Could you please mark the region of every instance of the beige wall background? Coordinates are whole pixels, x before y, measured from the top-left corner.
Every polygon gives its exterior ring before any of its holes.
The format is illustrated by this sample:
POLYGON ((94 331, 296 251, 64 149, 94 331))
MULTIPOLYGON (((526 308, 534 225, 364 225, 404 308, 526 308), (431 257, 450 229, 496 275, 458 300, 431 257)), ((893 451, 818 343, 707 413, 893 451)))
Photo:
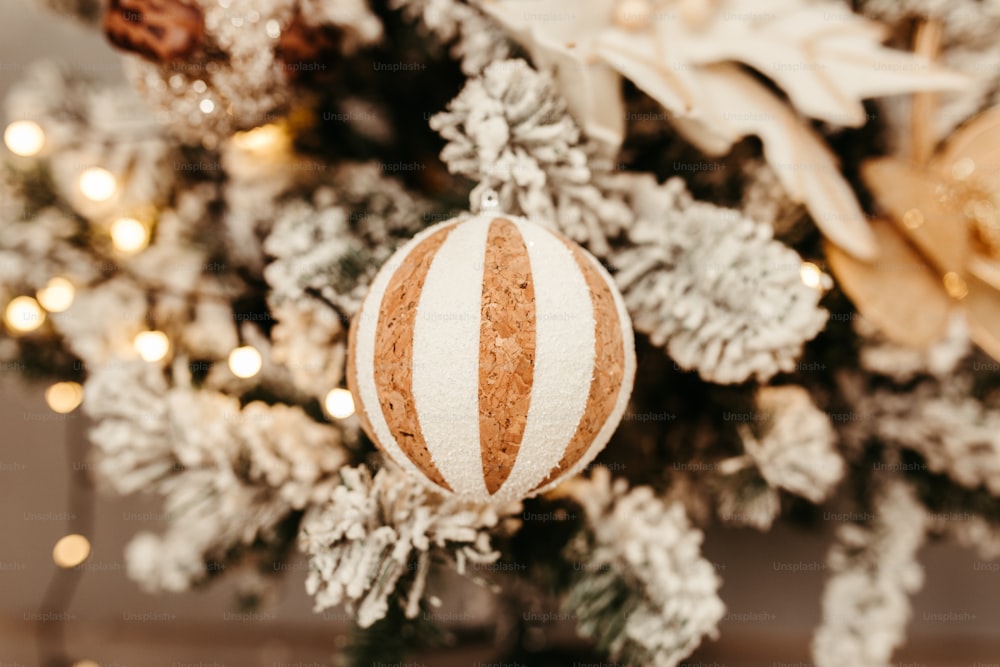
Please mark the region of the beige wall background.
MULTIPOLYGON (((104 667, 208 665, 261 666, 325 664, 343 629, 338 621, 313 614, 304 590, 302 561, 284 577, 277 601, 255 621, 231 620, 235 587, 230 580, 184 595, 147 596, 125 576, 122 550, 129 537, 141 529, 158 530, 157 521, 133 521, 135 514, 158 512, 157 503, 145 498, 98 498, 92 535, 93 551, 66 619, 59 622, 75 659, 90 658, 104 667), (126 620, 136 614, 155 614, 170 620, 143 622, 126 620)), ((21 384, 15 370, 0 372, 0 555, 0 667, 39 665, 36 649, 38 629, 54 630, 31 619, 55 570, 50 553, 55 541, 67 532, 64 514, 76 512, 66 497, 71 475, 86 475, 85 421, 81 415, 57 416, 42 401, 43 387, 21 384)), ((807 569, 821 568, 830 532, 805 535, 782 528, 766 535, 747 530, 716 531, 707 536, 706 551, 725 580, 723 595, 733 616, 723 624, 721 642, 708 645, 686 664, 740 667, 809 665, 808 638, 818 620, 823 571, 788 572, 787 563, 799 563, 807 569)), ((953 547, 936 545, 926 548, 927 583, 916 599, 908 647, 895 658, 900 666, 1000 667, 1000 579, 992 564, 981 564, 972 553, 953 547), (965 620, 949 622, 929 620, 949 611, 965 620)), ((38 10, 30 0, 0 0, 0 94, 4 93, 32 60, 48 57, 106 80, 121 79, 119 57, 93 32, 38 10)), ((431 665, 472 665, 495 655, 489 648, 416 657, 416 663, 431 665)), ((451 590, 451 608, 476 614, 483 609, 482 594, 465 589, 451 590)))

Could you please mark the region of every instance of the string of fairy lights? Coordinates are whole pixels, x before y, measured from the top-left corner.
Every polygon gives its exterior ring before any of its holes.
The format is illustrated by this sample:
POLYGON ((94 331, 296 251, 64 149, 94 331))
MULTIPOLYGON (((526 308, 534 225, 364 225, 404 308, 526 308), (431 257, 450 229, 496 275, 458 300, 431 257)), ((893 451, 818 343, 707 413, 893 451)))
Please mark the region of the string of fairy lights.
MULTIPOLYGON (((65 312, 73 305, 76 288, 71 280, 63 276, 55 276, 34 295, 19 295, 9 300, 4 311, 4 322, 9 332, 15 335, 25 335, 36 331, 43 326, 49 314, 65 312)), ((151 240, 151 225, 135 217, 125 216, 114 219, 108 227, 108 233, 114 250, 125 255, 135 255, 147 248, 151 240)), ((9 124, 4 133, 4 142, 10 151, 19 157, 35 157, 41 153, 45 145, 45 133, 37 123, 29 120, 18 120, 9 124)), ((100 166, 90 166, 80 172, 77 183, 81 195, 94 202, 106 202, 114 196, 119 186, 114 174, 100 166)), ((158 363, 167 358, 172 350, 171 340, 164 331, 148 330, 137 333, 133 339, 133 348, 141 359, 150 363, 158 363)), ((237 378, 248 379, 257 375, 263 368, 263 358, 259 350, 249 344, 232 349, 227 361, 230 370, 237 378)), ((83 392, 78 383, 60 381, 46 391, 47 404, 56 412, 66 414, 76 409, 82 402, 83 392)), ((237 145, 247 150, 260 152, 283 140, 282 131, 275 125, 266 125, 248 132, 240 133, 233 139, 237 145)), ((353 398, 348 390, 337 387, 325 396, 324 405, 331 417, 344 419, 354 414, 353 398)))
MULTIPOLYGON (((11 336, 27 336, 38 334, 50 315, 68 311, 74 303, 77 287, 69 276, 52 276, 44 287, 31 294, 14 295, 3 307, 3 325, 11 336)), ((152 240, 153 224, 137 217, 121 216, 112 220, 106 228, 112 247, 123 256, 135 255, 146 249, 152 240)), ((20 158, 34 158, 42 153, 46 145, 45 132, 40 125, 30 120, 18 120, 8 124, 3 134, 3 141, 9 151, 20 158)), ((109 202, 119 190, 118 178, 111 172, 99 166, 90 166, 79 171, 77 186, 81 195, 93 203, 109 202)), ((88 536, 72 532, 59 538, 53 547, 51 556, 55 565, 65 570, 71 570, 83 564, 90 557, 92 546, 88 536)), ((167 332, 151 329, 138 332, 132 340, 132 347, 140 359, 151 364, 163 363, 175 349, 167 332)), ((78 409, 84 401, 84 391, 80 382, 60 381, 46 387, 44 394, 47 405, 54 413, 68 415, 78 409)), ((235 377, 248 380, 258 375, 264 367, 264 357, 255 346, 243 344, 232 350, 227 357, 228 368, 235 377)), ((237 147, 259 153, 285 139, 280 128, 272 124, 234 136, 237 147)), ((336 420, 347 419, 355 413, 355 403, 349 390, 336 386, 326 394, 323 404, 328 414, 336 420)), ((73 667, 100 667, 99 663, 86 659, 73 662, 73 667)))

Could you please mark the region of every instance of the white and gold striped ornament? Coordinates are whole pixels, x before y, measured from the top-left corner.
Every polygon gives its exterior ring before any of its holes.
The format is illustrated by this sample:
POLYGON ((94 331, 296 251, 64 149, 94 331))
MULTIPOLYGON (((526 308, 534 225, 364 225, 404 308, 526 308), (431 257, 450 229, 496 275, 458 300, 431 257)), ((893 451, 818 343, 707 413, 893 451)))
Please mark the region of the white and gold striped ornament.
POLYGON ((611 277, 593 256, 568 239, 524 219, 490 212, 433 225, 406 244, 381 268, 351 328, 348 361, 348 380, 364 430, 389 458, 445 490, 476 500, 510 501, 538 493, 581 470, 603 449, 623 416, 631 391, 636 367, 633 334, 628 314, 611 277))

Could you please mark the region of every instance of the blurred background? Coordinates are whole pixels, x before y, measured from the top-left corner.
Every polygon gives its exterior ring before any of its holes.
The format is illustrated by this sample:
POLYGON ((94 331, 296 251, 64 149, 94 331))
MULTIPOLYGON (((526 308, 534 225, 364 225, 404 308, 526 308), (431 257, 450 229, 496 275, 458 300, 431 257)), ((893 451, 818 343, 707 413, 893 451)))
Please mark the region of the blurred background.
MULTIPOLYGON (((130 537, 143 528, 157 529, 159 506, 144 498, 95 498, 90 516, 85 418, 78 412, 60 416, 48 408, 43 397, 45 387, 16 384, 20 368, 0 368, 0 576, 0 667, 39 665, 38 648, 63 633, 71 654, 81 667, 220 665, 258 666, 325 665, 348 630, 341 613, 314 614, 304 588, 305 560, 295 560, 279 582, 277 596, 257 612, 248 615, 237 608, 237 582, 230 580, 190 594, 147 596, 126 576, 122 550, 130 537), (93 520, 91 554, 84 564, 55 580, 54 547, 70 530, 70 523, 93 520), (75 593, 63 618, 38 618, 38 607, 75 593)), ((824 579, 823 560, 830 537, 829 531, 797 532, 780 525, 769 534, 729 529, 707 534, 705 551, 725 581, 721 594, 729 608, 719 641, 707 644, 684 665, 744 667, 795 667, 810 665, 808 644, 820 617, 819 601, 824 579)), ((896 654, 897 666, 1000 667, 1000 581, 996 563, 979 562, 973 554, 952 546, 931 545, 922 552, 927 582, 915 601, 907 647, 896 654)), ((120 58, 96 35, 20 0, 0 0, 0 96, 5 93, 32 61, 46 57, 110 82, 121 78, 120 58)), ((488 593, 462 585, 452 590, 444 608, 474 626, 490 627, 488 593)), ((413 657, 412 665, 486 665, 499 653, 485 641, 477 645, 413 657)), ((538 621, 542 641, 573 646, 571 626, 538 621)))

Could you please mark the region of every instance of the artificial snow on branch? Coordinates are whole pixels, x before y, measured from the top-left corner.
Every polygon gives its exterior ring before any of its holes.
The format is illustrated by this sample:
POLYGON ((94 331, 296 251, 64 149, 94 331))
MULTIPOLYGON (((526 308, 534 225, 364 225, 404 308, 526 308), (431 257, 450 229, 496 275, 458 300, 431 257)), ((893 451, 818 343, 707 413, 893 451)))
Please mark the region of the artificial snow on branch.
POLYGON ((441 211, 433 212, 434 204, 426 199, 417 192, 407 189, 400 180, 386 175, 383 164, 376 162, 353 163, 343 163, 335 169, 330 180, 334 189, 320 193, 331 201, 350 210, 349 222, 353 232, 375 248, 381 249, 385 246, 391 249, 410 238, 433 220, 440 219, 441 211))
MULTIPOLYGON (((769 530, 781 514, 781 494, 754 470, 745 469, 733 474, 729 474, 723 479, 717 495, 717 515, 722 522, 729 525, 751 527, 761 531, 769 530)), ((724 470, 726 461, 721 464, 724 470)))
POLYGON ((225 207, 220 219, 224 232, 227 257, 235 267, 245 268, 258 275, 262 272, 266 259, 262 243, 284 212, 290 200, 296 204, 308 205, 307 195, 324 180, 326 166, 297 154, 294 150, 291 134, 283 123, 276 123, 234 136, 223 143, 219 152, 219 163, 227 178, 222 187, 225 207))
POLYGON ((504 516, 519 512, 519 505, 497 508, 489 504, 476 505, 430 489, 402 470, 383 468, 373 477, 365 466, 340 469, 340 483, 327 493, 323 502, 309 511, 303 521, 299 541, 300 547, 310 557, 310 572, 306 583, 307 591, 315 597, 315 611, 321 611, 344 602, 361 627, 368 627, 387 615, 392 599, 405 600, 405 616, 412 619, 420 612, 430 566, 444 560, 464 575, 466 564, 487 564, 495 562, 501 555, 491 547, 491 532, 514 527, 504 516))
POLYGON ((92 279, 98 274, 89 255, 74 245, 73 238, 79 233, 81 225, 72 215, 51 204, 40 209, 31 199, 32 175, 6 172, 0 175, 0 215, 4 223, 0 227, 0 282, 6 286, 24 284, 36 289, 42 287, 52 275, 69 272, 85 280, 92 279))
POLYGON ((959 485, 971 489, 983 486, 992 496, 1000 496, 1000 410, 971 397, 971 379, 952 378, 946 385, 931 381, 920 383, 909 390, 898 392, 878 390, 869 395, 858 408, 869 426, 872 437, 886 443, 916 451, 923 457, 929 470, 936 473, 946 474, 959 485))
POLYGON ((1000 526, 994 518, 962 512, 956 513, 933 513, 929 515, 929 532, 953 540, 960 545, 976 554, 980 558, 987 561, 995 561, 1000 560, 1000 526))
POLYGON ((263 273, 272 291, 267 298, 271 304, 300 300, 306 297, 320 299, 351 316, 358 307, 377 268, 391 255, 395 248, 427 223, 428 203, 411 194, 397 181, 381 174, 377 164, 349 164, 333 172, 332 187, 318 188, 310 202, 294 200, 276 210, 275 221, 264 242, 263 249, 270 261, 263 273))
POLYGON ((358 281, 356 269, 372 272, 372 258, 368 256, 369 250, 361 241, 350 234, 347 210, 336 206, 317 208, 305 202, 294 202, 283 210, 263 248, 272 259, 263 273, 272 290, 270 299, 278 304, 283 300, 297 300, 316 295, 352 314, 366 293, 367 281, 358 281))
POLYGON ((99 443, 95 462, 98 479, 119 494, 125 495, 149 488, 180 469, 173 451, 168 426, 168 405, 164 399, 168 390, 167 383, 160 369, 148 364, 134 362, 128 364, 100 366, 86 382, 84 406, 87 415, 95 422, 90 434, 92 442, 99 443))
POLYGON ((699 553, 703 533, 690 526, 681 503, 665 504, 646 486, 630 488, 624 479, 613 480, 606 468, 597 466, 590 480, 582 479, 567 484, 568 493, 585 509, 586 528, 569 547, 568 558, 576 559, 579 572, 564 606, 577 620, 579 633, 591 638, 616 661, 659 667, 674 667, 695 650, 705 636, 714 637, 726 609, 717 594, 720 583, 712 564, 699 553))
POLYGON ((90 368, 99 369, 102 365, 120 360, 119 351, 130 349, 135 335, 143 329, 148 310, 147 296, 138 284, 122 276, 116 276, 77 294, 71 308, 64 312, 53 315, 53 324, 65 339, 67 348, 90 368), (93 317, 93 313, 114 313, 115 317, 111 327, 108 321, 93 317))
POLYGON ((389 6, 400 11, 411 20, 418 19, 441 43, 451 45, 450 54, 461 63, 462 71, 468 76, 479 75, 488 64, 508 58, 510 47, 506 38, 493 21, 484 16, 479 10, 460 0, 390 0, 389 6))
POLYGON ((756 409, 753 422, 737 424, 746 454, 721 461, 717 468, 723 475, 718 495, 718 515, 725 523, 750 526, 761 530, 768 530, 780 513, 780 489, 820 504, 830 495, 845 473, 844 461, 836 450, 836 434, 828 416, 816 407, 807 391, 801 385, 763 386, 756 393, 756 409))
POLYGON ((972 349, 965 317, 953 316, 949 322, 946 336, 940 341, 924 349, 904 346, 889 340, 877 330, 874 324, 854 313, 854 329, 862 342, 859 351, 860 366, 871 373, 883 376, 902 386, 921 375, 928 375, 943 379, 958 371, 959 363, 967 358, 972 349))
MULTIPOLYGON (((185 590, 208 576, 207 562, 224 562, 257 544, 267 544, 279 538, 278 527, 294 513, 325 497, 335 480, 334 474, 348 459, 337 428, 315 422, 298 407, 253 402, 241 408, 239 399, 206 389, 194 390, 183 381, 169 387, 160 369, 140 361, 104 365, 94 372, 86 385, 86 410, 96 424, 91 435, 95 445, 96 467, 101 482, 123 494, 142 491, 164 496, 165 533, 140 533, 127 550, 128 573, 148 590, 185 590)), ((177 364, 172 371, 176 382, 186 374, 177 364)))
POLYGON ((309 24, 314 26, 329 25, 334 26, 347 36, 342 38, 361 44, 374 44, 384 37, 382 23, 373 11, 368 0, 338 0, 334 3, 327 0, 299 0, 297 10, 309 24))
POLYGON ((771 485, 807 499, 816 504, 826 499, 843 476, 845 468, 843 460, 836 450, 836 434, 828 416, 814 405, 808 392, 801 386, 786 385, 761 388, 757 393, 756 402, 759 411, 766 417, 761 433, 755 433, 750 427, 740 429, 745 449, 765 480, 771 485))
POLYGON ((802 260, 793 250, 772 238, 771 228, 743 217, 739 212, 693 201, 678 178, 659 186, 652 177, 636 177, 632 201, 637 219, 627 234, 633 245, 615 254, 611 262, 620 270, 616 277, 637 330, 649 334, 653 343, 664 346, 669 354, 683 369, 696 369, 705 380, 718 383, 738 383, 753 377, 763 382, 781 371, 792 371, 804 344, 824 328, 828 314, 818 306, 821 292, 804 284, 801 276, 802 260))
POLYGON ((331 388, 341 385, 346 357, 347 323, 342 321, 340 315, 315 299, 294 300, 276 301, 270 304, 271 313, 276 322, 271 334, 273 344, 271 350, 273 360, 287 370, 294 385, 301 391, 318 398, 324 397, 331 388))
POLYGON ((880 487, 872 509, 872 518, 867 526, 850 523, 841 526, 828 560, 832 575, 827 583, 822 599, 823 621, 816 633, 812 648, 817 667, 886 667, 894 651, 902 642, 910 613, 909 596, 919 590, 923 582, 923 571, 915 557, 924 540, 926 532, 926 511, 907 484, 899 479, 887 478, 880 487))
POLYGON ((606 256, 610 249, 608 239, 616 237, 632 222, 633 216, 621 192, 614 192, 606 171, 596 171, 590 159, 592 153, 558 93, 551 75, 537 72, 523 60, 504 60, 490 63, 479 78, 470 79, 463 90, 448 106, 448 110, 432 117, 431 126, 449 142, 440 154, 451 172, 463 175, 478 183, 472 195, 475 200, 486 190, 498 191, 503 209, 554 227, 600 256, 606 256))

